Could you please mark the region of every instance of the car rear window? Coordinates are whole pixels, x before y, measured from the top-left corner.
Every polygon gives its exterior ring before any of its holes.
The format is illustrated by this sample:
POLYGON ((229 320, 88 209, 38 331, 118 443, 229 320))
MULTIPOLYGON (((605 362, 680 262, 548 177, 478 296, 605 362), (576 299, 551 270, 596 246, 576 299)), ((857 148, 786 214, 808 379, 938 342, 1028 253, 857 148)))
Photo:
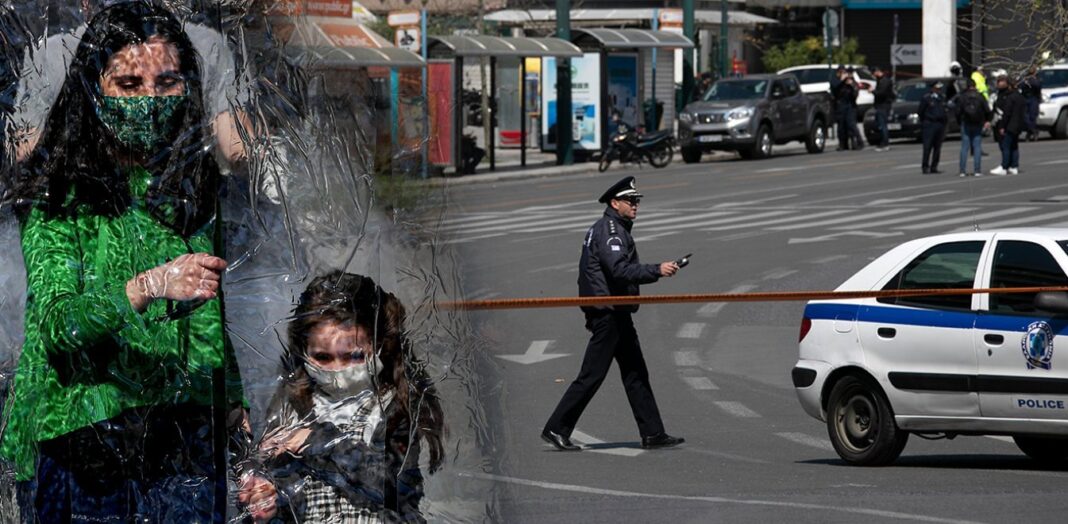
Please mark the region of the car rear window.
POLYGON ((1038 77, 1042 84, 1042 88, 1057 88, 1068 87, 1068 69, 1043 69, 1038 72, 1038 77))
MULTIPOLYGON (((984 245, 984 241, 965 241, 944 243, 931 247, 915 258, 883 287, 883 290, 930 289, 969 289, 973 287, 979 259, 984 245)), ((901 305, 947 309, 971 309, 971 295, 955 295, 953 296, 940 296, 880 298, 878 302, 901 305)))

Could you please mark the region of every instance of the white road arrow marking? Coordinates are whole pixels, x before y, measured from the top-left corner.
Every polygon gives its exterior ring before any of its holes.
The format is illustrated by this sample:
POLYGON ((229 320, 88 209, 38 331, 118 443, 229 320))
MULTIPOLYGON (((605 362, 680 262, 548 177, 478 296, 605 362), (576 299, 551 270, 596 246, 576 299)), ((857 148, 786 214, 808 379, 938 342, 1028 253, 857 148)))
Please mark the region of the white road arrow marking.
POLYGON ((568 356, 571 354, 545 354, 545 352, 552 344, 555 340, 536 340, 531 343, 525 354, 519 355, 497 355, 498 358, 504 359, 526 365, 538 363, 562 357, 568 356))
POLYGON ((936 192, 901 198, 881 199, 872 201, 866 205, 870 206, 875 205, 880 205, 900 203, 909 203, 922 198, 928 198, 934 196, 938 196, 955 192, 951 190, 945 190, 936 192))
POLYGON ((576 442, 583 445, 583 451, 630 457, 634 457, 644 453, 644 450, 639 448, 618 447, 606 448, 591 448, 590 446, 604 444, 606 442, 576 429, 571 433, 571 439, 576 442))
POLYGON ((835 240, 843 236, 859 236, 871 238, 882 238, 898 236, 904 233, 898 232, 881 233, 864 231, 848 231, 840 233, 835 233, 816 237, 798 238, 790 238, 787 244, 799 244, 821 242, 835 240))

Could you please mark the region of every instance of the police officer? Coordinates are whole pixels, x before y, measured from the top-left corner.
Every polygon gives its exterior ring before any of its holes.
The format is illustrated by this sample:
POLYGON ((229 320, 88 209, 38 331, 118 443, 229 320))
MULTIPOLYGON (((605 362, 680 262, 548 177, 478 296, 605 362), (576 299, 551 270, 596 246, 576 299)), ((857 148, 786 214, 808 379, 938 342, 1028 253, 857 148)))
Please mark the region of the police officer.
POLYGON ((943 87, 942 82, 935 82, 930 89, 921 99, 918 110, 918 115, 921 125, 921 135, 923 144, 922 155, 922 174, 937 174, 941 172, 937 169, 939 163, 942 144, 945 134, 947 118, 946 98, 942 93, 943 87))
MULTIPOLYGON (((618 363, 629 402, 641 436, 642 447, 646 449, 668 447, 682 443, 684 439, 666 434, 649 382, 649 377, 631 315, 639 309, 637 305, 600 307, 583 307, 587 329, 592 333, 578 376, 570 386, 545 425, 541 437, 560 450, 574 451, 581 449, 572 443, 569 437, 582 413, 606 377, 613 359, 618 363)), ((640 263, 634 241, 630 233, 642 195, 637 191, 634 177, 626 177, 615 184, 600 197, 599 202, 607 205, 604 216, 587 231, 581 254, 578 283, 580 296, 634 296, 639 294, 639 285, 652 283, 675 274, 680 267, 674 262, 664 262, 658 265, 640 263)))

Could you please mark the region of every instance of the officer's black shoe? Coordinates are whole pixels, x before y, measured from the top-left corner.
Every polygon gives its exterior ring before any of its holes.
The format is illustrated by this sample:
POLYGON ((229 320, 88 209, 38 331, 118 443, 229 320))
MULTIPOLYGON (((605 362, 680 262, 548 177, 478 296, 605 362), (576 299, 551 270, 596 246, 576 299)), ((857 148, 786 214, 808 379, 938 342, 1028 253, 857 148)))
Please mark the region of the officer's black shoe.
POLYGON ((577 451, 582 450, 580 446, 574 444, 570 441, 569 437, 558 434, 545 428, 541 434, 541 438, 548 443, 552 444, 556 448, 561 451, 577 451))
POLYGON ((647 437, 642 437, 642 441, 641 445, 643 449, 652 449, 672 447, 685 442, 685 439, 681 437, 674 437, 662 432, 661 434, 647 437))
POLYGON ((930 174, 940 174, 943 172, 937 169, 931 169, 930 172, 930 174))
POLYGON ((926 175, 930 173, 930 170, 926 168, 923 168, 922 170, 922 174, 926 175))

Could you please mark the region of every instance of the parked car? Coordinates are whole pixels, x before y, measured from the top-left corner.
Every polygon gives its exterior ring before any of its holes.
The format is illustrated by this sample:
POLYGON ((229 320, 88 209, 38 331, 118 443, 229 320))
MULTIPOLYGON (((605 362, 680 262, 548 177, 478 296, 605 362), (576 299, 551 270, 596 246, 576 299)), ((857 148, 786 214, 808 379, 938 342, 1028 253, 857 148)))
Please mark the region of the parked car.
POLYGON ((1041 68, 1038 75, 1042 85, 1042 98, 1037 122, 1039 129, 1050 132, 1053 137, 1059 139, 1068 138, 1068 60, 1062 60, 1055 65, 1041 68))
POLYGON ((830 108, 830 97, 827 93, 804 94, 794 75, 750 75, 745 77, 721 79, 712 85, 701 100, 687 105, 679 114, 679 143, 683 160, 688 163, 698 162, 703 152, 711 150, 738 151, 743 158, 765 158, 772 154, 773 145, 796 140, 804 142, 809 153, 821 153, 825 147, 830 108))
MULTIPOLYGON (((892 105, 888 121, 888 131, 891 139, 898 139, 903 138, 920 140, 922 131, 918 114, 919 102, 935 82, 943 82, 943 92, 946 96, 947 102, 947 134, 959 134, 959 124, 956 119, 955 111, 948 105, 958 93, 953 77, 933 77, 907 80, 896 85, 897 96, 892 105)), ((879 139, 875 118, 875 112, 871 111, 864 118, 864 132, 867 139, 870 143, 878 143, 879 139)))
MULTIPOLYGON (((998 435, 1011 436, 1021 450, 1044 466, 1068 464, 1068 369, 1061 351, 1068 342, 1064 319, 1068 314, 1068 292, 1042 292, 905 296, 810 301, 801 320, 798 363, 791 373, 796 392, 805 413, 825 423, 832 445, 841 458, 850 464, 873 466, 890 464, 900 455, 911 433, 926 438, 953 438, 959 435, 998 435)), ((1068 284, 1068 229, 1031 228, 957 233, 911 240, 892 249, 846 280, 837 291, 971 290, 977 288, 1057 288, 1068 284)))
MULTIPOLYGON (((778 74, 792 74, 798 78, 803 92, 808 93, 830 93, 830 75, 835 74, 839 64, 811 64, 791 67, 778 71, 778 74)), ((867 111, 873 106, 874 100, 873 92, 876 82, 874 75, 863 65, 855 65, 845 64, 846 68, 853 68, 855 84, 860 88, 857 99, 858 109, 858 121, 862 121, 867 111)))

